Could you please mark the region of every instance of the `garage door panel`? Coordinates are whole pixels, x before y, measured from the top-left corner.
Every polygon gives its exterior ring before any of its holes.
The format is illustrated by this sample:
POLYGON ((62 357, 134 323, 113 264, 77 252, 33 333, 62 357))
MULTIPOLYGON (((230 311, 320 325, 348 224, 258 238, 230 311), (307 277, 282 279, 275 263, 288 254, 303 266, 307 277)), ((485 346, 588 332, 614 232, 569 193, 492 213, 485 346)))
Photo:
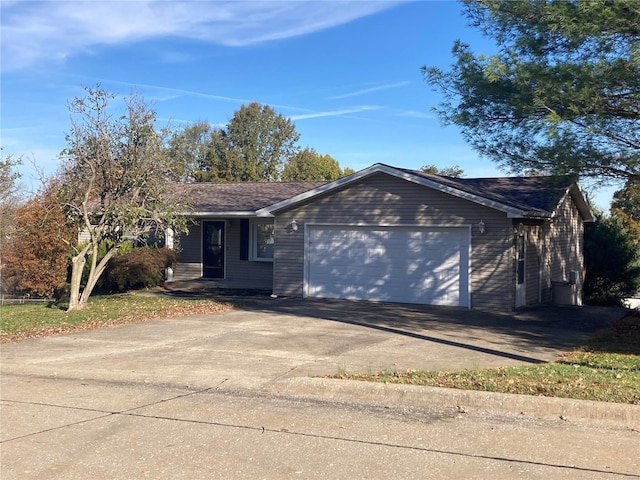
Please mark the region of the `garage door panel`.
POLYGON ((305 254, 307 269, 307 295, 312 297, 360 299, 445 305, 466 305, 468 296, 468 254, 469 236, 467 228, 435 227, 370 227, 310 226, 305 254))

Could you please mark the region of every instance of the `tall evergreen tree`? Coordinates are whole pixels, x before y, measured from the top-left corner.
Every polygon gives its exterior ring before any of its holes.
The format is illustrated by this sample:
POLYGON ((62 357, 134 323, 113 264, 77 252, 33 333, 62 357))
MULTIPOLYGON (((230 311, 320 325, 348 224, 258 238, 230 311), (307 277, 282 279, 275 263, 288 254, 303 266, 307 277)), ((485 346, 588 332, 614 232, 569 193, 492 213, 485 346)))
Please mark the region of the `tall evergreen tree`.
POLYGON ((638 178, 640 166, 640 2, 633 0, 464 0, 466 15, 472 24, 497 43, 498 53, 491 56, 475 55, 469 46, 457 41, 452 49, 456 60, 449 71, 427 66, 423 70, 426 81, 444 96, 445 101, 436 109, 444 122, 459 125, 464 137, 478 152, 517 173, 528 170, 564 174, 622 179, 638 178))

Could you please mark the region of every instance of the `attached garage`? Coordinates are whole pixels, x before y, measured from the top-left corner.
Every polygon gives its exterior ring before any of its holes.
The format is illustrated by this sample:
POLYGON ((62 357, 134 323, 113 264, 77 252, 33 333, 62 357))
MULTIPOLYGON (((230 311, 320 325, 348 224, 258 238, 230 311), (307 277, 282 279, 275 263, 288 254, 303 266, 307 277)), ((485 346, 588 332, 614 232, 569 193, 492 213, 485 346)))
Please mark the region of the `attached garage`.
POLYGON ((225 288, 270 289, 276 297, 339 298, 453 306, 492 310, 507 310, 552 300, 553 281, 568 283, 578 304, 581 296, 581 276, 574 273, 584 271, 583 250, 583 225, 595 218, 581 187, 569 178, 550 177, 453 178, 378 164, 332 182, 297 182, 197 183, 181 185, 174 193, 182 202, 185 198, 194 210, 190 214, 198 223, 180 238, 183 259, 174 272, 174 281, 205 277, 208 285, 225 288), (206 225, 212 224, 225 233, 214 246, 222 248, 224 268, 214 274, 202 248, 206 225))
POLYGON ((323 298, 340 298, 469 307, 469 258, 470 226, 455 227, 445 226, 377 226, 315 225, 309 224, 306 231, 305 252, 305 296, 323 298))

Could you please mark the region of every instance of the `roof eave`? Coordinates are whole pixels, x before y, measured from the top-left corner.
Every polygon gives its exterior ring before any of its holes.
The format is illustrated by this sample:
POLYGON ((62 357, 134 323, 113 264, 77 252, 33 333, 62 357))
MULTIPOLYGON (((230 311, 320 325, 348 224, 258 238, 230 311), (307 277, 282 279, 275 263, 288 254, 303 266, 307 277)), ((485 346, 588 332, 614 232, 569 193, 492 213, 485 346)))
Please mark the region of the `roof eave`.
POLYGON ((549 212, 530 211, 528 212, 524 212, 520 215, 512 214, 508 214, 507 217, 511 219, 529 219, 544 220, 548 220, 552 218, 553 214, 549 212))
MULTIPOLYGON (((557 205, 558 207, 563 201, 570 194, 582 218, 583 222, 588 223, 595 222, 596 218, 595 214, 589 202, 585 193, 581 187, 577 182, 573 182, 566 190, 557 205)), ((558 212, 557 207, 552 214, 551 218, 555 218, 558 212)))
POLYGON ((584 222, 592 223, 596 221, 596 216, 587 198, 586 194, 579 183, 576 182, 571 185, 567 192, 571 194, 582 217, 584 222))
POLYGON ((327 192, 347 185, 378 172, 377 167, 383 166, 380 164, 374 164, 374 165, 350 175, 320 186, 271 205, 265 207, 257 211, 259 215, 268 213, 268 214, 282 210, 327 192))
POLYGON ((193 212, 180 212, 179 215, 192 217, 195 218, 215 217, 236 218, 266 217, 274 216, 267 213, 260 214, 256 211, 195 211, 193 212))

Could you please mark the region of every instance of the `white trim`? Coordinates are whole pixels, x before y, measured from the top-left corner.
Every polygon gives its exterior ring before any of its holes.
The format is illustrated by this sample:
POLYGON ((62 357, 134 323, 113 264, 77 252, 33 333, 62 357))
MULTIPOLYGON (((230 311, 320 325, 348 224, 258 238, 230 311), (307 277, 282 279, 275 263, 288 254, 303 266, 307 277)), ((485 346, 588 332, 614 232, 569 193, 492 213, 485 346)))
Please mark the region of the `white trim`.
POLYGON ((596 218, 595 214, 588 201, 585 193, 579 183, 575 182, 567 188, 565 193, 557 204, 552 214, 552 218, 557 217, 558 208, 569 194, 570 195, 581 217, 583 217, 583 222, 594 222, 596 218))
POLYGON ((267 218, 255 218, 249 220, 249 261, 274 263, 275 254, 275 222, 271 221, 267 218), (256 229, 258 225, 272 225, 274 229, 273 234, 273 256, 270 258, 257 256, 257 233, 256 229))
MULTIPOLYGON (((467 245, 468 253, 466 269, 466 305, 462 305, 463 297, 460 297, 461 306, 465 306, 469 309, 472 309, 471 300, 471 294, 472 288, 471 277, 472 251, 472 234, 473 224, 404 224, 355 223, 343 223, 323 222, 311 223, 305 222, 304 226, 303 249, 303 277, 302 294, 303 298, 308 298, 309 294, 309 243, 310 235, 309 231, 311 227, 354 228, 416 228, 420 229, 439 228, 458 228, 467 230, 467 245)), ((461 270, 460 277, 462 284, 462 276, 463 272, 461 270)))
POLYGON ((279 210, 317 196, 328 191, 331 191, 342 186, 347 185, 377 172, 375 171, 369 171, 378 166, 381 164, 377 164, 337 180, 320 186, 271 205, 267 206, 255 212, 259 215, 266 213, 272 214, 273 211, 279 210))
MULTIPOLYGON (((236 218, 238 217, 245 218, 256 217, 256 211, 217 211, 207 212, 203 211, 201 212, 179 212, 178 215, 182 215, 197 218, 205 218, 210 217, 215 218, 226 217, 224 218, 232 217, 236 218)), ((271 215, 262 215, 265 216, 273 216, 271 215)))
MULTIPOLYGON (((196 218, 205 217, 274 217, 274 212, 294 206, 299 203, 346 186, 377 173, 383 173, 466 200, 484 206, 506 213, 508 218, 550 218, 543 212, 538 213, 514 207, 432 180, 416 174, 383 164, 378 163, 350 175, 272 204, 254 211, 217 211, 179 212, 178 214, 196 218)), ((595 216, 582 188, 579 183, 575 182, 567 188, 563 198, 568 194, 576 195, 574 200, 585 222, 595 221, 595 216)), ((556 214, 555 209, 551 214, 552 219, 556 214)))
POLYGON ((441 192, 445 193, 485 206, 513 215, 519 215, 523 216, 528 213, 523 210, 508 206, 498 202, 445 185, 431 180, 402 171, 398 171, 394 169, 385 173, 428 187, 441 192))
POLYGON ((516 258, 515 294, 515 308, 525 307, 527 304, 527 276, 528 272, 527 257, 528 250, 527 243, 529 239, 529 235, 528 234, 530 229, 528 227, 524 227, 522 232, 516 232, 516 245, 515 252, 516 258), (520 275, 519 270, 519 265, 520 261, 518 244, 522 237, 523 256, 522 260, 523 266, 523 275, 522 273, 523 282, 519 284, 519 279, 520 275))
POLYGON ((453 224, 427 224, 405 223, 347 223, 325 222, 305 222, 305 227, 309 225, 312 226, 351 227, 381 227, 385 228, 394 227, 401 227, 405 228, 409 227, 428 228, 472 228, 473 225, 469 224, 451 223, 453 224))
POLYGON ((165 230, 165 247, 171 250, 175 249, 174 248, 174 240, 175 236, 174 231, 171 227, 167 227, 165 230))

